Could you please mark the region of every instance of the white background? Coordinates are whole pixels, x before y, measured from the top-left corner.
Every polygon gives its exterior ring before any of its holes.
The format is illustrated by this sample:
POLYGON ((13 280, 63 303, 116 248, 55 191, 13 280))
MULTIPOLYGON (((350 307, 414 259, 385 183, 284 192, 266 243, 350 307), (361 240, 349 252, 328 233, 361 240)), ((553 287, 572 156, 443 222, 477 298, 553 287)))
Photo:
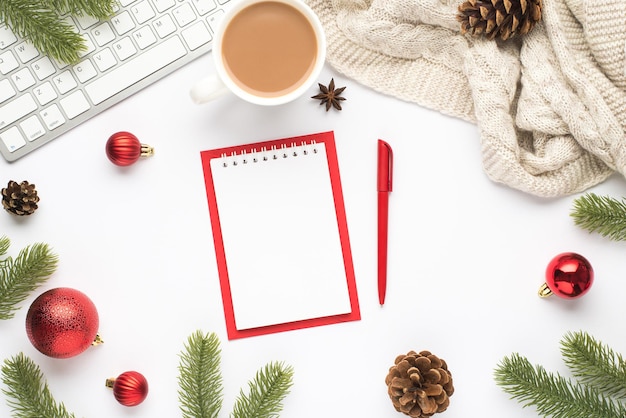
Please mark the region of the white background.
MULTIPOLYGON (((347 86, 343 112, 327 112, 312 99, 318 88, 291 104, 263 109, 230 96, 203 106, 194 105, 187 94, 192 83, 210 71, 209 54, 15 163, 0 162, 0 183, 27 180, 37 185, 41 206, 32 217, 19 218, 0 212, 0 232, 12 240, 10 255, 35 242, 48 242, 61 259, 58 270, 46 284, 26 301, 14 319, 0 322, 0 358, 23 352, 40 365, 54 396, 78 417, 180 417, 177 396, 178 357, 188 336, 194 331, 215 332, 221 340, 224 404, 220 416, 227 417, 238 393, 264 364, 277 359, 295 368, 294 385, 284 404, 282 418, 399 417, 388 398, 384 378, 395 357, 410 350, 429 350, 446 360, 453 375, 456 390, 444 417, 536 417, 534 408, 523 409, 494 383, 493 371, 503 357, 517 352, 552 371, 568 374, 558 346, 566 331, 585 330, 619 352, 626 353, 626 337, 623 330, 626 259, 625 246, 577 228, 569 215, 575 196, 553 199, 537 198, 490 181, 482 171, 478 127, 415 105, 384 96, 325 67, 319 81, 327 84, 333 76, 338 86, 347 86), (199 152, 202 150, 328 130, 335 133, 362 317, 361 321, 227 342, 199 152), (35 350, 26 337, 24 321, 29 304, 44 290, 60 286, 77 288, 94 300, 100 315, 100 331, 105 343, 69 360, 49 359, 35 350), (386 306, 378 305, 376 279, 376 139, 388 140, 395 152, 394 189, 390 199, 389 278, 386 306), (548 260, 562 251, 577 251, 592 261, 597 280, 589 293, 576 301, 537 297, 548 260), (124 169, 110 164, 103 147, 111 133, 128 130, 156 149, 155 156, 124 169), (151 393, 142 405, 129 409, 118 404, 103 382, 127 370, 138 370, 148 378, 151 393)), ((616 175, 592 191, 621 199, 626 182, 616 175)), ((0 416, 11 415, 4 398, 0 404, 0 416)))

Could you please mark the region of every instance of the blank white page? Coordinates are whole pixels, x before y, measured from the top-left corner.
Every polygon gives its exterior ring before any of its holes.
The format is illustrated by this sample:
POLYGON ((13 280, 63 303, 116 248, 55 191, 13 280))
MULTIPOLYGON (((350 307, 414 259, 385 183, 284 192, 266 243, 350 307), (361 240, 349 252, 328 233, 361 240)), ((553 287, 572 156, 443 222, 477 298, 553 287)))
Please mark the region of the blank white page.
POLYGON ((236 326, 240 330, 349 313, 351 308, 336 213, 331 184, 325 145, 321 143, 287 148, 285 152, 281 150, 256 153, 256 160, 251 154, 211 159, 211 168, 220 223, 236 326))

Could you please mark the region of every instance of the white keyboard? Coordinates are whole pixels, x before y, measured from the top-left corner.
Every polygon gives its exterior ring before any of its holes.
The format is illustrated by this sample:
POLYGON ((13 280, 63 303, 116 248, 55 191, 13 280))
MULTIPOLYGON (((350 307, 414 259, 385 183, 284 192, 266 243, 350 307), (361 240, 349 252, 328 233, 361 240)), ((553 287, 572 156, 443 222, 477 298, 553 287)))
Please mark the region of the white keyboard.
POLYGON ((212 45, 213 29, 231 0, 120 0, 115 15, 107 21, 99 21, 90 17, 66 18, 85 39, 88 49, 78 64, 70 66, 56 61, 42 54, 31 45, 12 33, 8 27, 0 24, 0 152, 7 161, 14 161, 34 150, 210 50, 212 45))

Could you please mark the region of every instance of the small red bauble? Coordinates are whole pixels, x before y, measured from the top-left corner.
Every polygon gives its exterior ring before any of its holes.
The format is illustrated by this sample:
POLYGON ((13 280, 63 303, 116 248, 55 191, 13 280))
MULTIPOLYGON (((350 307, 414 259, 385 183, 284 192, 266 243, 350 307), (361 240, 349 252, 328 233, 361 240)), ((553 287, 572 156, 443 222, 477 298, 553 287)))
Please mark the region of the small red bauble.
POLYGON ((144 401, 148 394, 148 383, 145 377, 141 373, 134 371, 128 371, 121 374, 116 378, 111 378, 106 380, 105 384, 107 387, 112 388, 115 399, 121 404, 125 406, 135 406, 144 401))
POLYGON ((592 267, 588 260, 581 255, 570 252, 565 252, 556 256, 551 260, 546 269, 546 281, 539 291, 539 295, 543 297, 549 296, 553 293, 563 298, 571 299, 580 297, 588 292, 594 280, 594 272, 592 267))
POLYGON ((136 162, 141 157, 146 157, 154 155, 154 149, 146 144, 141 144, 137 137, 131 133, 127 132, 117 132, 110 137, 106 144, 106 155, 113 164, 120 166, 128 166, 136 162))
POLYGON ((45 292, 35 299, 28 311, 26 318, 26 330, 28 338, 37 350, 46 355, 55 358, 67 358, 75 356, 86 350, 89 346, 101 342, 97 334, 99 325, 99 317, 95 305, 85 294, 77 290, 69 288, 55 288, 45 292))

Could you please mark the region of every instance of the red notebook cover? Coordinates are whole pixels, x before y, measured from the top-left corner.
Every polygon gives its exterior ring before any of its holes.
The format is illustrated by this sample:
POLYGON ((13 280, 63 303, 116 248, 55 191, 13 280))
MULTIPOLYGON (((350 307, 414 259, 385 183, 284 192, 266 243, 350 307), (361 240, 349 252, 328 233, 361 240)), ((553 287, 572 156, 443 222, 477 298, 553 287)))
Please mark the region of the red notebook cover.
MULTIPOLYGON (((360 313, 338 162, 333 132, 320 133, 211 150, 201 152, 207 198, 210 215, 227 332, 228 340, 331 324, 359 320, 360 313), (311 226, 314 236, 318 228, 333 231, 326 244, 317 246, 320 251, 332 251, 335 239, 338 255, 329 257, 341 264, 341 277, 337 277, 338 268, 330 278, 325 274, 324 266, 334 264, 317 258, 318 254, 311 254, 311 260, 304 258, 297 263, 306 267, 299 270, 307 274, 310 269, 321 268, 320 274, 309 278, 298 275, 287 276, 288 282, 284 282, 286 295, 282 295, 282 289, 270 290, 263 286, 262 280, 274 281, 273 272, 253 271, 258 263, 260 270, 266 269, 264 260, 273 260, 274 266, 287 264, 292 260, 282 257, 282 250, 273 248, 257 238, 265 232, 254 229, 265 221, 256 218, 260 209, 254 204, 236 204, 247 193, 259 193, 253 181, 265 176, 277 176, 267 187, 267 192, 281 202, 280 207, 270 207, 266 213, 281 213, 286 218, 302 209, 306 214, 313 210, 314 214, 296 225, 271 225, 269 231, 306 231, 291 242, 294 247, 307 243, 306 229, 302 225, 311 226), (334 224, 316 226, 317 214, 316 201, 308 202, 295 192, 299 187, 281 190, 279 185, 300 175, 298 165, 311 158, 321 158, 328 171, 327 179, 301 179, 304 185, 311 183, 320 194, 328 193, 333 218, 326 216, 322 222, 334 224), (296 320, 280 321, 281 309, 287 312, 291 303, 294 310, 310 302, 314 317, 300 317, 296 320), (251 249, 241 250, 244 238, 234 242, 222 234, 241 235, 243 232, 251 237, 251 249), (232 258, 240 250, 254 255, 253 266, 240 258, 232 258), (335 298, 342 309, 330 307, 325 311, 325 301, 335 298), (255 294, 265 294, 269 302, 255 299, 255 294), (254 321, 265 316, 269 319, 259 319, 260 327, 254 321), (241 265, 241 269, 235 269, 236 265, 241 265), (232 174, 235 178, 224 177, 232 174), (295 293, 290 298, 289 291, 295 293), (317 289, 319 279, 321 288, 317 289)), ((257 194, 251 198, 255 202, 259 200, 257 194)))

